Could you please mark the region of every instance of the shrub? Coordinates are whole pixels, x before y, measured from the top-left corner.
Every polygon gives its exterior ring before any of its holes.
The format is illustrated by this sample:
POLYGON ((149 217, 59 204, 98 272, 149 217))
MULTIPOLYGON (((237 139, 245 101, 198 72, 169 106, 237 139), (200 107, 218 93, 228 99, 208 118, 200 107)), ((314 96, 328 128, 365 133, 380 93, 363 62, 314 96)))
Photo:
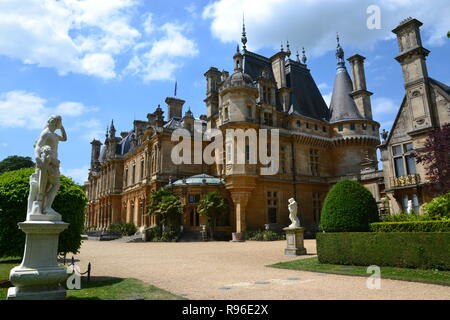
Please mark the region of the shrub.
POLYGON ((425 204, 423 207, 425 213, 432 217, 440 218, 443 217, 450 217, 450 193, 434 198, 433 200, 425 204))
POLYGON ((438 217, 433 217, 427 214, 415 214, 417 213, 407 214, 401 211, 401 213, 389 215, 385 215, 381 218, 382 222, 396 222, 417 221, 422 221, 439 220, 438 217))
POLYGON ((148 213, 157 215, 158 219, 158 224, 166 227, 173 231, 179 232, 181 224, 181 219, 183 212, 183 205, 180 200, 177 196, 173 194, 171 190, 167 188, 159 188, 161 189, 151 191, 149 196, 148 205, 148 213))
POLYGON ((129 236, 134 235, 137 231, 137 227, 132 223, 119 223, 115 224, 111 224, 107 230, 119 232, 122 236, 129 236))
MULTIPOLYGON (((25 239, 25 234, 18 228, 17 223, 25 221, 27 212, 27 199, 29 191, 29 177, 34 171, 33 167, 14 171, 7 172, 0 175, 0 256, 22 256, 23 254, 25 239)), ((60 176, 61 185, 53 204, 53 208, 62 215, 63 221, 70 223, 69 227, 60 234, 58 251, 62 254, 71 252, 76 254, 81 246, 81 234, 83 230, 85 211, 87 200, 85 193, 81 188, 70 179, 64 176, 60 176)))
POLYGON ((373 232, 450 232, 450 220, 446 220, 442 221, 413 221, 391 222, 386 222, 374 223, 370 224, 370 230, 373 232))
POLYGON ((246 233, 246 237, 248 240, 261 241, 272 241, 281 240, 285 239, 285 235, 276 233, 276 232, 269 230, 265 230, 263 231, 257 231, 251 232, 251 231, 246 233))
POLYGON ((371 193, 367 189, 357 182, 349 180, 345 180, 338 183, 330 190, 325 199, 321 214, 321 230, 328 232, 344 232, 369 231, 369 223, 379 221, 377 204, 371 193))
POLYGON ((450 242, 450 232, 440 232, 438 233, 430 232, 357 232, 341 233, 317 233, 317 246, 318 258, 320 263, 367 266, 371 265, 429 269, 450 270, 450 250, 447 249, 450 242))

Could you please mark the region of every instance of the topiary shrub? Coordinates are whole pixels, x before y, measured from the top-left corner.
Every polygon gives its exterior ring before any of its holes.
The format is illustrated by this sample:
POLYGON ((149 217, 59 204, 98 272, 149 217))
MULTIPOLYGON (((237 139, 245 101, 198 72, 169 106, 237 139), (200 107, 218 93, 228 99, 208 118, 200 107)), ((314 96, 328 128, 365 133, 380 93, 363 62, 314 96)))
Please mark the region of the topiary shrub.
POLYGON ((369 225, 370 223, 379 221, 378 208, 375 200, 370 192, 358 182, 349 180, 345 180, 338 183, 330 190, 325 199, 321 214, 321 230, 328 232, 358 232, 369 231, 369 225))
POLYGON ((425 204, 424 204, 423 208, 426 214, 437 219, 446 217, 450 217, 450 193, 434 198, 433 200, 425 204))
MULTIPOLYGON (((25 233, 18 229, 18 223, 26 220, 27 208, 27 199, 29 191, 29 177, 34 171, 33 167, 4 173, 0 177, 0 257, 9 256, 23 256, 25 240, 25 233)), ((69 178, 61 175, 61 185, 52 207, 62 215, 63 221, 69 223, 69 227, 60 234, 58 251, 62 254, 71 252, 77 253, 81 245, 81 234, 83 230, 85 211, 87 200, 85 192, 69 178)))
POLYGON ((134 235, 137 231, 137 227, 132 223, 118 223, 114 224, 111 224, 108 229, 109 231, 113 231, 118 232, 123 236, 130 236, 134 235))

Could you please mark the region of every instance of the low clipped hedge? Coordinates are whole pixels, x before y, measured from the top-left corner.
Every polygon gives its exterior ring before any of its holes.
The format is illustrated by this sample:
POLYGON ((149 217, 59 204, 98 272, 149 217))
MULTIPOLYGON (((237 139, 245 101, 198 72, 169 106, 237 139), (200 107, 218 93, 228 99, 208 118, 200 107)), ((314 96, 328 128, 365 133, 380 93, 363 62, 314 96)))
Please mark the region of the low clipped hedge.
POLYGON ((337 233, 320 233, 316 234, 318 259, 320 263, 348 265, 358 265, 367 266, 371 265, 410 268, 450 270, 450 232, 350 232, 348 233, 341 232, 337 233))
POLYGON ((391 222, 386 222, 374 223, 370 224, 370 230, 373 232, 450 232, 450 220, 445 220, 441 221, 413 221, 391 222))

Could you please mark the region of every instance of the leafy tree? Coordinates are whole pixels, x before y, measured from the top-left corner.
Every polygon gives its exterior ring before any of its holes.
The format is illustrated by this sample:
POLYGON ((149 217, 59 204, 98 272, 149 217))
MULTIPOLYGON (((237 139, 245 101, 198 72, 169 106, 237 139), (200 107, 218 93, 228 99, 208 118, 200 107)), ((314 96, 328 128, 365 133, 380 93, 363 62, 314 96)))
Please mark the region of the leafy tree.
POLYGON ((173 194, 171 190, 167 188, 162 188, 155 190, 151 191, 149 198, 148 205, 148 214, 156 214, 157 218, 158 224, 169 228, 173 231, 179 232, 178 231, 181 225, 181 216, 183 212, 183 205, 180 200, 177 196, 173 194))
POLYGON ((0 174, 7 172, 16 170, 24 168, 30 168, 36 166, 30 157, 26 157, 14 155, 6 158, 1 161, 0 162, 0 174))
MULTIPOLYGON (((20 169, 20 170, 3 173, 0 177, 0 256, 22 256, 24 248, 25 238, 25 233, 18 229, 17 223, 25 221, 27 212, 27 199, 29 191, 29 177, 35 170, 31 168, 20 169)), ((85 192, 69 178, 61 175, 61 185, 53 204, 53 208, 62 215, 63 221, 69 223, 69 227, 60 234, 59 241, 59 253, 77 253, 81 245, 81 234, 83 229, 85 214, 85 208, 87 201, 85 192)))
POLYGON ((450 218, 450 192, 446 194, 438 197, 436 197, 431 201, 427 203, 423 206, 425 213, 434 219, 439 219, 450 218))
POLYGON ((427 178, 430 182, 429 188, 431 193, 436 196, 439 195, 444 194, 450 191, 450 124, 446 124, 439 128, 433 130, 426 139, 424 146, 414 154, 416 157, 417 163, 423 164, 425 166, 427 178))
POLYGON ((220 193, 215 191, 216 192, 211 192, 207 193, 204 197, 199 203, 197 207, 199 214, 207 218, 212 238, 214 238, 214 232, 216 227, 219 220, 224 216, 228 209, 228 205, 226 200, 220 193))
POLYGON ((363 186, 357 182, 349 180, 343 180, 338 183, 330 190, 325 199, 321 214, 321 230, 328 232, 360 232, 369 231, 369 225, 370 223, 379 221, 378 208, 375 200, 370 192, 363 186))

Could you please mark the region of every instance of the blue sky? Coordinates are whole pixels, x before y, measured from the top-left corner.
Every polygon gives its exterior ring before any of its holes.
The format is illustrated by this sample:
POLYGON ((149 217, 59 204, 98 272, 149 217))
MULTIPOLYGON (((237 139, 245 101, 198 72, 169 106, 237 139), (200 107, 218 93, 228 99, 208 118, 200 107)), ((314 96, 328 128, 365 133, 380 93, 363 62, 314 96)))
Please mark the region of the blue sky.
POLYGON ((173 95, 174 83, 178 80, 178 96, 186 101, 185 108, 190 107, 196 117, 206 112, 203 100, 206 89, 203 74, 212 65, 232 72, 232 57, 240 37, 243 11, 247 25, 248 49, 271 57, 288 39, 294 52, 304 46, 308 57, 308 66, 326 101, 331 98, 336 62, 334 52, 336 44, 335 37, 338 31, 347 57, 356 53, 366 56, 366 73, 368 89, 373 92, 372 101, 375 119, 389 130, 402 99, 404 91, 400 65, 393 59, 398 53, 397 43, 390 31, 404 18, 411 16, 423 21, 422 36, 424 46, 432 51, 427 61, 430 76, 450 85, 449 63, 450 41, 445 35, 449 29, 450 3, 446 0, 421 1, 417 0, 310 0, 306 1, 286 0, 221 0, 211 1, 151 0, 1 0, 0 5, 0 160, 11 155, 33 156, 32 145, 48 116, 57 113, 62 115, 70 140, 61 144, 60 157, 63 172, 81 183, 86 178, 90 159, 90 142, 94 137, 103 139, 107 126, 113 118, 118 132, 131 130, 133 119, 143 119, 160 103, 165 111, 165 97, 173 95), (374 4, 380 8, 381 29, 369 30, 366 25, 368 7, 374 4))

